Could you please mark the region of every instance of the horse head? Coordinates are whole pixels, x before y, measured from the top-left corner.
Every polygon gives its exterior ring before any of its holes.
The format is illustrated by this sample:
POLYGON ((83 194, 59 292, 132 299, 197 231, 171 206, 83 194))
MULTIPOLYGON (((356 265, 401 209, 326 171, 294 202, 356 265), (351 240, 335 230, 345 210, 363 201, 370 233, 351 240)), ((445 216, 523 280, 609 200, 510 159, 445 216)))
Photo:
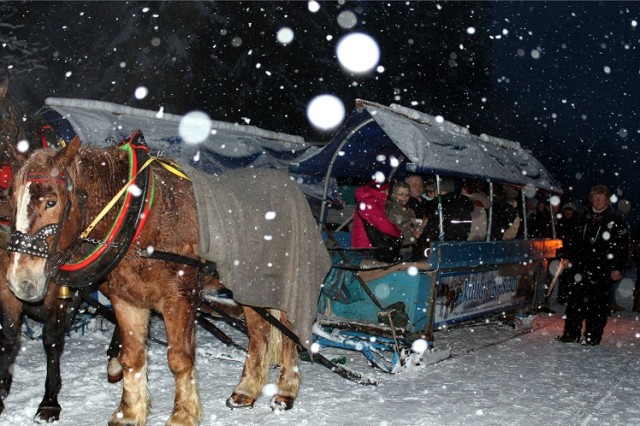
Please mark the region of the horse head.
POLYGON ((38 302, 45 296, 50 278, 54 275, 62 257, 62 253, 71 247, 81 230, 82 222, 78 217, 81 213, 79 196, 74 190, 76 155, 81 142, 77 137, 67 146, 59 150, 39 150, 33 153, 15 176, 11 189, 11 199, 14 211, 12 232, 7 250, 9 254, 9 264, 7 275, 9 287, 16 296, 26 302, 38 302))

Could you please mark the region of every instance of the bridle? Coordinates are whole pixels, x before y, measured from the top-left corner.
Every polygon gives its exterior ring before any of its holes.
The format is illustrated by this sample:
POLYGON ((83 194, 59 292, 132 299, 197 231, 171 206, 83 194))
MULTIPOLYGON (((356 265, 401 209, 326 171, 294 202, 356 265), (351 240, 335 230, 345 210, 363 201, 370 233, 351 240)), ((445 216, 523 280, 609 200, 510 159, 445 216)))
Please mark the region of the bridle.
POLYGON ((36 257, 42 257, 48 260, 51 256, 51 251, 46 241, 51 235, 59 233, 60 228, 58 224, 50 224, 43 227, 33 235, 26 234, 16 230, 12 232, 10 241, 6 251, 27 254, 36 257))
MULTIPOLYGON (((57 252, 57 248, 62 230, 63 222, 68 219, 69 212, 71 207, 71 193, 74 186, 68 174, 64 173, 55 178, 56 183, 64 183, 66 197, 65 206, 58 222, 46 225, 40 228, 37 232, 32 235, 13 229, 10 238, 6 251, 25 254, 46 259, 45 273, 48 280, 56 275, 59 269, 60 265, 64 263, 66 259, 70 258, 75 250, 75 245, 63 252, 57 252), (48 245, 47 240, 52 236, 54 237, 51 246, 48 245)), ((25 184, 36 182, 41 182, 46 179, 43 175, 28 175, 25 184)), ((86 210, 80 202, 82 213, 82 222, 83 227, 86 216, 86 210)))

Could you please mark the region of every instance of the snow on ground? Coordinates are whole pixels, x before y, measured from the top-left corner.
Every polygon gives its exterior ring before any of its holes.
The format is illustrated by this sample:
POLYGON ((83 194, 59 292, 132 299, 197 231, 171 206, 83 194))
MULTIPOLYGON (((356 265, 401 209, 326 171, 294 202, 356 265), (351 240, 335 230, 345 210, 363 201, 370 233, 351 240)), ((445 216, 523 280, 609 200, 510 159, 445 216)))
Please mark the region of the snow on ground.
MULTIPOLYGON (((346 380, 317 364, 301 362, 303 381, 300 396, 291 412, 275 413, 268 408, 268 396, 260 398, 253 409, 229 410, 224 403, 241 375, 243 352, 227 347, 199 327, 197 362, 199 384, 204 413, 203 425, 417 425, 530 425, 534 424, 565 425, 640 425, 640 315, 629 311, 631 300, 631 288, 621 288, 618 301, 628 310, 613 315, 607 326, 602 345, 595 347, 558 343, 553 338, 563 330, 562 306, 552 305, 556 313, 539 313, 530 319, 531 331, 524 333, 510 326, 489 322, 439 331, 435 338, 436 348, 451 350, 452 357, 433 365, 416 367, 394 375, 373 370, 359 353, 330 349, 322 350, 328 358, 347 356, 346 366, 377 380, 378 387, 363 386, 346 380)), ((62 411, 60 425, 86 425, 105 424, 120 398, 121 384, 108 384, 106 377, 106 350, 110 337, 110 324, 99 317, 91 322, 84 333, 75 330, 68 339, 62 360, 63 386, 60 396, 62 411)), ((30 425, 43 394, 45 371, 45 358, 41 342, 24 337, 21 352, 14 367, 15 379, 0 420, 0 425, 17 426, 30 425)), ((165 346, 152 341, 149 345, 150 362, 149 379, 152 404, 148 426, 164 425, 171 411, 173 399, 173 380, 167 367, 165 346)), ((245 344, 244 337, 223 323, 218 325, 239 343, 245 344)), ((156 317, 152 324, 152 336, 163 339, 163 325, 156 317)))

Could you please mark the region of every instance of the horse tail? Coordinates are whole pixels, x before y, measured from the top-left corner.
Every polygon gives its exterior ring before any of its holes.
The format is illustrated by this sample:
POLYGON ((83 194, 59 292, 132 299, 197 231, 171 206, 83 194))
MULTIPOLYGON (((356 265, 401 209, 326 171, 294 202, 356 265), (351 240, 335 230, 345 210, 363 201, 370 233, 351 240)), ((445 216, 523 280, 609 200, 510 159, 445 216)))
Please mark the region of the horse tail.
MULTIPOLYGON (((278 365, 282 364, 283 360, 282 358, 283 354, 283 336, 276 326, 271 325, 270 330, 268 342, 268 357, 270 365, 278 365)), ((271 315, 279 321, 283 320, 282 319, 282 311, 274 309, 270 309, 269 311, 271 315)))

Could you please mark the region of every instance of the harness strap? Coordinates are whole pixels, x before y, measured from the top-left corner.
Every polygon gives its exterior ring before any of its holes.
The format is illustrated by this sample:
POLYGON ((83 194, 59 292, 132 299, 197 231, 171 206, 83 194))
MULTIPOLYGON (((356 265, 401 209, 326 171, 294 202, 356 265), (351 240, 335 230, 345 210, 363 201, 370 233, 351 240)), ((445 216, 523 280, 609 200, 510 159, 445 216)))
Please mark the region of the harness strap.
POLYGON ((233 347, 247 353, 247 349, 233 341, 230 337, 214 324, 206 318, 204 314, 198 311, 196 314, 196 318, 199 325, 212 334, 222 342, 227 345, 233 347))
POLYGON ((79 238, 84 239, 88 237, 88 236, 95 227, 119 200, 129 188, 131 184, 135 181, 139 174, 156 161, 166 169, 172 173, 182 178, 190 181, 191 179, 181 171, 177 164, 168 160, 150 156, 140 168, 136 174, 126 183, 95 218, 89 226, 82 233, 79 238))
POLYGON ((88 237, 88 236, 95 227, 104 217, 111 209, 120 199, 133 183, 137 178, 140 173, 144 170, 154 161, 154 157, 149 157, 143 165, 138 171, 120 190, 109 202, 82 233, 79 238, 84 239, 88 237))
POLYGON ((210 301, 205 298, 202 300, 202 304, 206 305, 207 307, 218 315, 228 324, 245 335, 249 334, 244 321, 230 315, 210 301))
POLYGON ((168 159, 157 157, 152 157, 152 159, 160 163, 165 169, 178 176, 186 180, 191 181, 191 179, 181 170, 179 165, 173 161, 168 159))
POLYGON ((218 278, 219 276, 216 263, 208 260, 203 261, 186 256, 173 253, 155 250, 150 253, 139 249, 138 253, 140 257, 187 265, 197 270, 199 274, 199 296, 200 304, 202 301, 202 291, 204 287, 204 279, 206 275, 208 275, 214 278, 218 278))
POLYGON ((155 250, 150 253, 146 251, 140 251, 139 255, 146 258, 164 261, 186 265, 198 270, 201 273, 205 275, 209 275, 215 278, 218 278, 217 266, 215 262, 207 260, 203 261, 190 257, 168 252, 155 250))

